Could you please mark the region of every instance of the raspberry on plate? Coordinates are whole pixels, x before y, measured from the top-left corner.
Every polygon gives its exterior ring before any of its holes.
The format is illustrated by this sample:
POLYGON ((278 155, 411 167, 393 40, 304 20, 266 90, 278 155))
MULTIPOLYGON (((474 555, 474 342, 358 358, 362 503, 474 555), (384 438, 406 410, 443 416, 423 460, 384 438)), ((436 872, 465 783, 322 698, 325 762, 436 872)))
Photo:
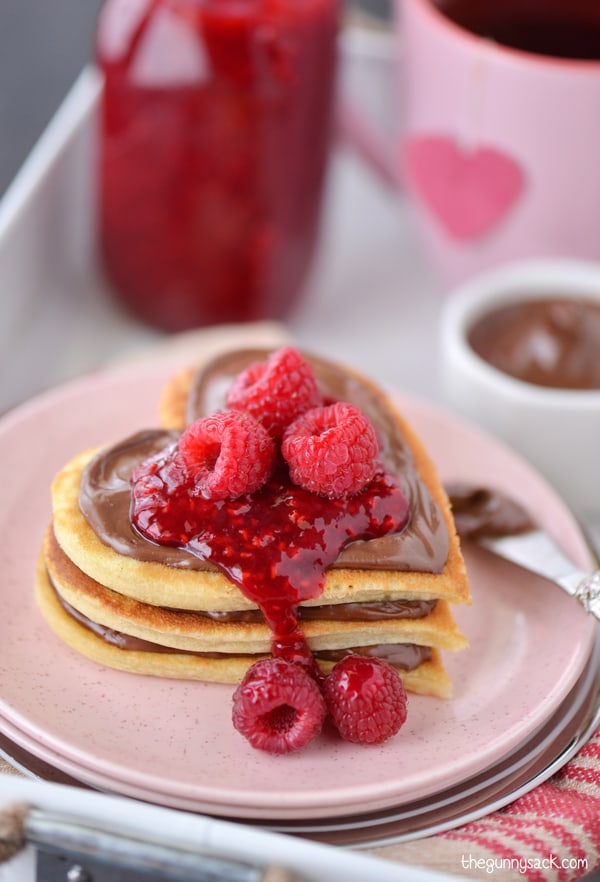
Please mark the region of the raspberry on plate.
POLYGON ((233 695, 233 725, 249 742, 253 747, 275 754, 285 754, 303 747, 320 733, 327 711, 325 701, 317 684, 302 667, 281 658, 268 658, 255 663, 248 671, 233 695))
POLYGON ((404 684, 395 669, 389 664, 379 659, 355 655, 349 655, 337 663, 324 682, 323 691, 330 714, 340 734, 345 740, 356 743, 379 744, 396 734, 405 722, 407 714, 407 698, 404 684))
POLYGON ((337 402, 333 405, 312 409, 295 420, 284 433, 282 444, 282 453, 289 466, 290 478, 296 484, 312 492, 331 498, 342 498, 359 492, 371 481, 377 470, 376 460, 379 448, 376 432, 371 423, 357 406, 344 402, 337 402))
POLYGON ((178 443, 178 454, 195 483, 195 493, 209 500, 235 499, 244 494, 251 494, 264 484, 272 472, 276 454, 274 441, 262 425, 249 414, 241 411, 217 413, 195 421, 182 434, 178 443))
POLYGON ((240 373, 229 389, 225 400, 229 408, 247 411, 263 424, 274 438, 279 438, 287 426, 299 415, 321 403, 321 397, 312 365, 294 347, 284 347, 271 354, 266 361, 254 363, 240 373))

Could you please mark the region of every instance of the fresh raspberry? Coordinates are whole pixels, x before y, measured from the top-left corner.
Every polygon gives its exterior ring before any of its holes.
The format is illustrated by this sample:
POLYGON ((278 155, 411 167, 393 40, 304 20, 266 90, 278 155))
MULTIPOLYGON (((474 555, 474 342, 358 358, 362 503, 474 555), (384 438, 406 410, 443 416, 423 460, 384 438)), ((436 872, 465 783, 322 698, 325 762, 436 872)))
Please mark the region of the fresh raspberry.
POLYGON ((378 445, 376 432, 369 420, 356 406, 342 401, 329 406, 312 409, 295 420, 284 433, 282 444, 282 453, 288 464, 292 482, 312 492, 331 498, 342 498, 359 492, 375 476, 378 445))
POLYGON ((325 680, 323 690, 329 711, 343 739, 355 743, 378 744, 396 734, 404 723, 407 715, 407 697, 403 683, 395 669, 388 663, 378 659, 355 655, 349 655, 337 663, 325 680))
POLYGON ((321 398, 312 366, 297 350, 291 347, 284 347, 271 354, 267 361, 254 363, 238 375, 228 390, 226 401, 230 408, 248 411, 265 426, 274 438, 280 438, 284 430, 296 417, 321 403, 321 398))
POLYGON ((289 753, 304 746, 320 732, 327 712, 325 701, 315 681, 299 666, 282 658, 268 658, 255 663, 248 671, 233 695, 233 725, 254 747, 275 754, 289 753))
POLYGON ((251 494, 263 485, 272 472, 276 454, 274 441, 263 427, 249 414, 239 411, 228 411, 214 414, 195 421, 182 434, 178 443, 178 453, 195 483, 196 494, 210 500, 235 499, 244 494, 251 494))

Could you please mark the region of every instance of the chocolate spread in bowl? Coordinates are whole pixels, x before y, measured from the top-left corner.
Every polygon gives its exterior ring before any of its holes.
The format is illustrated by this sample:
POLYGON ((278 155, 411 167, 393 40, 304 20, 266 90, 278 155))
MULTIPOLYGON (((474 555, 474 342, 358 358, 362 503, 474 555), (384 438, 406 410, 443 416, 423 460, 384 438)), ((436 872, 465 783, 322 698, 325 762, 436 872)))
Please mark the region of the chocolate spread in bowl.
POLYGON ((468 332, 468 344, 483 359, 504 373, 531 384, 558 389, 589 390, 600 390, 600 303, 589 300, 553 297, 518 302, 498 308, 479 318, 468 332))

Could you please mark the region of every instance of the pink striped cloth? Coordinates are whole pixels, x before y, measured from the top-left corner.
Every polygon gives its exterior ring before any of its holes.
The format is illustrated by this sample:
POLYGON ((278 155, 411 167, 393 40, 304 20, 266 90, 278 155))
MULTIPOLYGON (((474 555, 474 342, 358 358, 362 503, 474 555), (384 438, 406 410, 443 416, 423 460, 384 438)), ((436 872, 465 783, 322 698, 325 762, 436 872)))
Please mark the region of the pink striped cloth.
POLYGON ((586 873, 600 869, 600 728, 592 738, 564 768, 552 778, 503 809, 455 830, 427 838, 400 844, 379 847, 373 851, 383 857, 461 875, 467 878, 492 879, 497 882, 575 882, 586 873))

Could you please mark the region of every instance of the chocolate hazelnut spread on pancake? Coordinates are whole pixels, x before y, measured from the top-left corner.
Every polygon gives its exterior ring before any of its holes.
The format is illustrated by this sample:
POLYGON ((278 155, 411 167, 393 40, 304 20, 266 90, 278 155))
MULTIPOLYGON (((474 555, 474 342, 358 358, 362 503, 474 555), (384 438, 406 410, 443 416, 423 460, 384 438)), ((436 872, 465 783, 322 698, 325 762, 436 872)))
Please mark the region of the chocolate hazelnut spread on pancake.
MULTIPOLYGON (((230 653, 210 652, 202 652, 180 649, 153 642, 126 634, 93 621, 69 604, 52 585, 59 603, 70 616, 102 640, 123 650, 161 653, 194 655, 206 658, 227 658, 230 653)), ((315 658, 330 661, 337 661, 349 654, 356 654, 383 659, 407 672, 413 670, 424 661, 431 658, 431 648, 414 644, 382 644, 371 646, 363 646, 340 650, 319 650, 315 652, 315 658)))
MULTIPOLYGON (((401 488, 409 502, 410 520, 404 531, 367 541, 354 541, 343 550, 333 567, 379 570, 417 571, 435 573, 442 572, 448 553, 448 533, 440 511, 415 469, 411 454, 400 433, 394 416, 365 382, 329 362, 310 356, 322 394, 328 399, 348 401, 358 406, 369 418, 377 430, 381 446, 381 460, 399 476, 401 488)), ((158 430, 138 433, 97 456, 85 470, 80 491, 80 508, 98 536, 119 553, 147 561, 157 561, 171 566, 213 571, 213 565, 183 550, 154 544, 141 536, 130 523, 130 475, 135 465, 176 441, 178 434, 171 431, 158 430)), ((191 390, 188 418, 192 420, 224 408, 224 392, 238 373, 253 362, 265 357, 264 350, 242 350, 219 357, 199 373, 191 390)))
MULTIPOLYGON (((318 606, 299 606, 298 610, 299 620, 304 621, 314 620, 319 621, 358 621, 362 622, 404 618, 409 619, 423 618, 431 612, 437 601, 412 600, 343 603, 318 606)), ((259 622, 263 620, 260 610, 241 610, 228 612, 214 611, 196 611, 197 614, 218 622, 259 622)))

